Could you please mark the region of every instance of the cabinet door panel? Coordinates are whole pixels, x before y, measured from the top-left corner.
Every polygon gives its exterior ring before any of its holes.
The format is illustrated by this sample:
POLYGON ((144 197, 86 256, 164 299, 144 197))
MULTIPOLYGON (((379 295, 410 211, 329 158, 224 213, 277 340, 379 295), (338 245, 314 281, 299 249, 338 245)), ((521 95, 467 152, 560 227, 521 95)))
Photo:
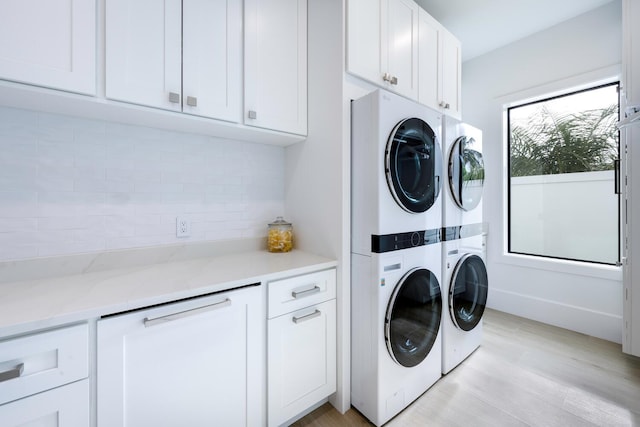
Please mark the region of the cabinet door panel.
POLYGON ((94 95, 96 90, 96 0, 4 0, 0 6, 0 40, 4 41, 0 46, 0 78, 31 84, 94 95))
POLYGON ((85 427, 90 425, 89 418, 89 380, 85 379, 68 385, 0 406, 0 419, 3 427, 85 427))
POLYGON ((169 94, 174 93, 181 97, 181 0, 106 0, 106 94, 107 98, 144 105, 181 111, 180 102, 170 102, 169 94))
POLYGON ((441 31, 442 37, 442 93, 441 100, 450 106, 444 110, 444 113, 460 119, 461 113, 461 97, 460 93, 461 83, 461 51, 460 42, 450 33, 444 29, 441 31))
POLYGON ((423 10, 420 10, 419 19, 419 50, 418 54, 419 70, 419 94, 418 98, 419 102, 435 110, 439 109, 439 82, 440 78, 439 73, 439 25, 436 20, 423 10))
POLYGON ((185 113, 238 122, 241 115, 241 102, 242 16, 241 0, 214 1, 206 0, 183 0, 183 88, 184 92, 183 109, 185 113), (189 105, 187 97, 197 98, 196 106, 189 105))
POLYGON ((389 0, 388 17, 388 68, 391 75, 397 78, 397 83, 388 88, 393 91, 416 100, 418 93, 418 20, 419 6, 411 0, 389 0))
POLYGON ((386 54, 382 57, 382 46, 387 44, 381 40, 386 40, 386 27, 382 26, 381 5, 381 0, 349 0, 347 14, 347 68, 349 72, 379 85, 383 83, 382 76, 386 71, 386 54))
POLYGON ((98 425, 102 427, 125 426, 208 426, 212 425, 239 426, 257 425, 262 416, 261 401, 262 385, 260 367, 265 353, 260 350, 263 316, 260 288, 254 287, 101 320, 98 325, 98 425), (171 321, 148 321, 167 315, 186 312, 191 314, 171 321), (206 306, 211 307, 202 312, 189 311, 206 306))
POLYGON ((269 425, 279 425, 336 391, 336 324, 335 299, 330 301, 272 319, 268 323, 268 375, 269 425))
POLYGON ((305 135, 307 130, 307 0, 245 0, 245 124, 276 130, 305 135))

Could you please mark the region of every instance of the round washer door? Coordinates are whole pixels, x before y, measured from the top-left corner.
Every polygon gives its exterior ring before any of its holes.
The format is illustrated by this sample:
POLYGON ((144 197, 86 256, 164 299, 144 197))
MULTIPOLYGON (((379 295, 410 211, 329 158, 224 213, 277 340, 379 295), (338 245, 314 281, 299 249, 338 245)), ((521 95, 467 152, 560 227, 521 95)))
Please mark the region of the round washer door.
POLYGON ((454 141, 450 152, 448 166, 448 172, 450 189, 455 202, 459 207, 465 211, 473 210, 478 205, 482 196, 485 171, 482 153, 476 149, 477 142, 473 137, 461 136, 454 141))
POLYGON ((419 213, 427 211, 435 202, 440 193, 442 169, 442 158, 439 144, 434 130, 424 121, 418 118, 409 118, 398 123, 389 137, 385 151, 385 173, 389 188, 395 200, 401 208, 411 213, 419 213))
POLYGON ((465 331, 469 331, 476 327, 481 320, 486 305, 488 290, 488 280, 486 268, 482 258, 473 254, 466 254, 459 259, 454 269, 451 280, 448 297, 450 316, 457 328, 465 331))
POLYGON ((385 320, 385 340, 389 353, 395 362, 406 367, 416 366, 426 358, 435 343, 439 330, 442 311, 442 300, 439 281, 432 272, 423 268, 415 268, 405 274, 396 286, 388 305, 385 320))

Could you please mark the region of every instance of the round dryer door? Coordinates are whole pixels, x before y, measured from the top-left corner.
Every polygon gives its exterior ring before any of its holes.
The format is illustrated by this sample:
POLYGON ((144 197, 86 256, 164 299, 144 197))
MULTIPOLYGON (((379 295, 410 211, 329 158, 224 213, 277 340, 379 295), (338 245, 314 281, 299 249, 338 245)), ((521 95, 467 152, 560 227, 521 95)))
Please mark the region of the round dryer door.
POLYGON ((463 136, 456 139, 452 145, 448 165, 449 184, 453 198, 458 206, 463 210, 468 211, 474 209, 479 203, 482 196, 485 170, 482 153, 475 148, 477 144, 474 138, 463 136))
POLYGON ((442 169, 442 158, 439 144, 434 130, 424 121, 418 118, 410 118, 404 120, 396 125, 388 140, 385 152, 385 173, 390 191, 398 204, 405 210, 412 213, 419 213, 427 211, 435 202, 440 193, 442 169))
POLYGON ((481 320, 486 304, 488 289, 488 281, 486 268, 482 258, 473 254, 465 254, 458 262, 453 272, 450 285, 448 298, 450 315, 455 325, 460 329, 465 331, 469 331, 476 327, 481 320))
POLYGON ((416 366, 426 358, 435 343, 439 330, 442 311, 442 300, 439 281, 431 271, 421 268, 416 268, 406 273, 396 286, 389 303, 385 319, 385 339, 388 350, 394 361, 403 366, 408 367, 416 366))

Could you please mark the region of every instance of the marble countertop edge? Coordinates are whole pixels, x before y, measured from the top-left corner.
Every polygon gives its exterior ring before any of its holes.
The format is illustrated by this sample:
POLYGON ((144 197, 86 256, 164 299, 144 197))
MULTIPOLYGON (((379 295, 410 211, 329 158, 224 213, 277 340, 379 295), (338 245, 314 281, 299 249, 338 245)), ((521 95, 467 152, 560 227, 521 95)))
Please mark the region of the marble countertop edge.
MULTIPOLYGON (((95 319, 104 316, 203 295, 224 291, 259 282, 264 282, 335 267, 338 261, 297 250, 282 255, 256 249, 249 244, 246 251, 228 253, 209 251, 214 255, 202 256, 199 249, 191 252, 198 253, 196 257, 175 258, 175 251, 167 258, 163 257, 159 263, 136 262, 138 265, 118 268, 116 263, 109 268, 85 269, 82 273, 0 282, 0 335, 1 339, 38 330, 95 319)), ((78 257, 79 263, 87 263, 87 257, 78 257)), ((54 265, 55 261, 49 258, 44 265, 54 265)), ((70 266, 70 270, 77 271, 79 266, 70 266)), ((155 253, 146 259, 158 259, 155 253)), ((61 262, 67 262, 69 257, 62 257, 61 262)))

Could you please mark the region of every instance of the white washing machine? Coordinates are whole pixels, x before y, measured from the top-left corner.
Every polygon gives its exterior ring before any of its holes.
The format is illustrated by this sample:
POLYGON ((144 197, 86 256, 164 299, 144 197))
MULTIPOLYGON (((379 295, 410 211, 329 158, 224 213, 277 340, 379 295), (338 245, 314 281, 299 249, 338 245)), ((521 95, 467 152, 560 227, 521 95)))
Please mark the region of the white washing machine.
MULTIPOLYGON (((401 233, 407 233, 400 238, 411 247, 424 245, 423 236, 430 230, 439 230, 442 226, 442 200, 439 196, 443 180, 442 153, 440 143, 442 120, 441 114, 424 106, 383 90, 377 90, 352 102, 352 253, 367 255, 379 251, 373 247, 375 239, 388 240, 389 236, 397 236, 401 233)), ((401 243, 396 249, 404 247, 401 243)))
POLYGON ((443 154, 447 176, 443 199, 443 227, 452 227, 473 224, 479 224, 483 222, 482 207, 482 199, 485 171, 482 150, 482 132, 477 128, 448 117, 443 117, 443 154))
POLYGON ((352 254, 352 279, 351 372, 351 404, 378 427, 387 422, 421 395, 441 377, 441 336, 440 332, 443 306, 440 283, 441 259, 441 243, 406 249, 366 255, 352 254))
POLYGON ((446 374, 456 367, 480 346, 482 339, 482 317, 486 306, 488 291, 488 277, 485 263, 484 236, 480 233, 469 233, 469 236, 443 242, 443 286, 442 355, 442 373, 446 374))
POLYGON ((485 262, 484 239, 485 226, 482 213, 482 197, 485 171, 482 153, 482 132, 478 129, 449 117, 443 117, 443 154, 447 176, 442 206, 443 224, 442 232, 443 264, 443 295, 445 303, 442 334, 442 373, 446 374, 461 363, 465 359, 482 343, 482 321, 488 290, 487 274, 485 262))

